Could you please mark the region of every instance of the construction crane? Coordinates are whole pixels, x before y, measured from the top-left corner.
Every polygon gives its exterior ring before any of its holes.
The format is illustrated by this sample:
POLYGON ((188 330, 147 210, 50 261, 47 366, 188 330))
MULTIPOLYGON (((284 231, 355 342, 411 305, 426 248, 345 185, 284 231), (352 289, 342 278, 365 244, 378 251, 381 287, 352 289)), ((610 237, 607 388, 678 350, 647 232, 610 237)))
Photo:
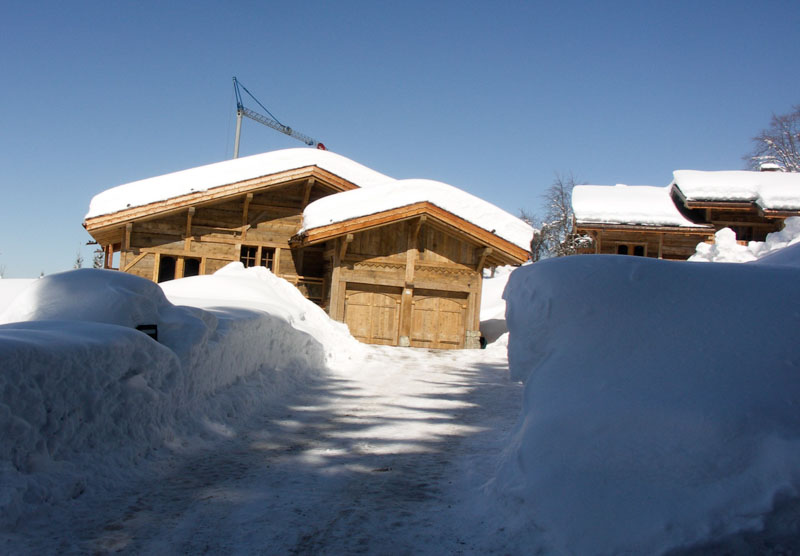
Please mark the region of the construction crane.
POLYGON ((234 150, 233 159, 238 158, 242 117, 244 116, 301 141, 307 145, 323 150, 327 150, 324 144, 281 123, 247 90, 247 88, 240 84, 234 75, 233 80, 237 106, 237 119, 234 150), (244 107, 240 89, 252 98, 269 116, 265 116, 248 108, 244 107))

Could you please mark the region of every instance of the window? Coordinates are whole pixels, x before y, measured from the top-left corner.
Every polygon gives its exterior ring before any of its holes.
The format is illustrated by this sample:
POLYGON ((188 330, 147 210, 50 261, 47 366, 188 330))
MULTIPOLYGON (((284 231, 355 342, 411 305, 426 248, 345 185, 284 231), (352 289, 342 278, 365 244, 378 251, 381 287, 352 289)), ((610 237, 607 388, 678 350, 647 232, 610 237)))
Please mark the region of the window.
POLYGON ((197 258, 187 258, 161 254, 159 257, 159 262, 157 282, 159 283, 179 278, 178 271, 178 262, 183 261, 183 270, 182 277, 196 276, 200 274, 201 259, 197 258))
POLYGON ((270 270, 273 270, 273 266, 275 254, 275 248, 262 247, 261 260, 261 266, 263 266, 270 270))
POLYGON ((256 246, 248 246, 242 245, 240 255, 240 260, 245 267, 249 267, 256 266, 258 247, 256 246))
POLYGON ((192 258, 187 258, 185 259, 183 276, 185 277, 196 276, 200 274, 200 259, 192 258))
POLYGON ((275 248, 269 247, 254 246, 242 245, 240 253, 240 262, 246 267, 263 266, 271 270, 274 268, 275 248))
POLYGON ((161 255, 160 258, 157 283, 159 283, 171 280, 175 278, 176 263, 177 261, 176 257, 161 255))
POLYGON ((646 256, 646 244, 618 244, 617 247, 616 253, 621 255, 646 256))

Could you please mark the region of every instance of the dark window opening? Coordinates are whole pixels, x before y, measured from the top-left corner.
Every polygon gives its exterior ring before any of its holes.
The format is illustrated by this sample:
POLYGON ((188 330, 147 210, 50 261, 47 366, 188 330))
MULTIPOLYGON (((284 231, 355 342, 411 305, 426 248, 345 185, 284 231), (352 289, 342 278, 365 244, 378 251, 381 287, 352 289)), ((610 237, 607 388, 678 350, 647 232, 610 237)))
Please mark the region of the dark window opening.
POLYGON ((258 247, 254 246, 246 246, 242 245, 240 255, 240 260, 245 267, 251 267, 256 266, 257 262, 257 255, 258 247))
POLYGON ((184 277, 196 276, 200 274, 200 259, 192 258, 186 258, 184 266, 184 277))
POLYGON ((159 283, 171 280, 175 278, 176 262, 177 261, 176 257, 161 255, 159 264, 158 281, 159 283))
POLYGON ((628 254, 628 246, 626 245, 618 245, 617 250, 617 254, 626 255, 628 254))
POLYGON ((261 265, 272 271, 273 269, 275 253, 275 248, 262 247, 261 258, 261 265))
POLYGON ((636 256, 645 256, 645 253, 644 246, 640 245, 635 245, 633 251, 633 255, 636 256))

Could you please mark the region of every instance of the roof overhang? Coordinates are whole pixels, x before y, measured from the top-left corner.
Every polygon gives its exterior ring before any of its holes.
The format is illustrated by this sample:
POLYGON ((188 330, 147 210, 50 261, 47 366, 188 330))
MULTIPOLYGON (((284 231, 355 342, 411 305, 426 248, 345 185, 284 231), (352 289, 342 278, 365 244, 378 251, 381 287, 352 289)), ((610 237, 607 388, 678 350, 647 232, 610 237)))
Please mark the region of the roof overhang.
POLYGON ((690 235, 706 235, 713 234, 715 230, 713 226, 709 225, 704 225, 695 227, 683 226, 664 226, 610 223, 576 222, 575 228, 579 233, 582 231, 618 231, 641 232, 664 233, 690 235))
POLYGON ((315 184, 322 185, 336 192, 358 189, 357 185, 315 165, 285 171, 212 188, 202 191, 198 191, 151 203, 126 209, 112 213, 86 218, 83 225, 90 234, 94 235, 109 229, 135 220, 146 219, 168 215, 193 206, 198 206, 235 198, 246 194, 297 183, 313 178, 315 184))
POLYGON ((487 259, 496 264, 521 264, 529 258, 528 251, 456 215, 429 202, 425 201, 343 221, 307 230, 294 236, 291 241, 292 246, 301 247, 313 245, 352 233, 356 233, 423 216, 427 216, 426 223, 479 246, 488 247, 493 249, 487 259))

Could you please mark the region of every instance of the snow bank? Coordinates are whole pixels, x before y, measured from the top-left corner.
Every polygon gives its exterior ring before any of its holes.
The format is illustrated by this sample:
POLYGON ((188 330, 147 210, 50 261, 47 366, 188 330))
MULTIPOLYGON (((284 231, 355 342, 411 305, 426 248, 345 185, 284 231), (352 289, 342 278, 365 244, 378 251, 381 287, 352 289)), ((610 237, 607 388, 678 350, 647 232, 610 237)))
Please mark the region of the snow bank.
POLYGON ((541 261, 513 272, 506 291, 511 375, 526 382, 523 412, 496 479, 496 490, 514 514, 524 516, 518 531, 539 530, 548 539, 546 551, 577 554, 656 553, 715 540, 735 532, 760 528, 765 515, 782 499, 798 499, 800 484, 800 426, 797 333, 800 322, 800 271, 797 266, 737 265, 699 265, 642 258, 588 255, 541 261))
POLYGON ((4 311, 19 294, 37 280, 35 279, 0 279, 0 314, 4 311))
POLYGON ((795 244, 800 243, 800 217, 791 217, 786 219, 783 230, 768 234, 765 242, 750 241, 747 245, 740 245, 737 241, 734 232, 728 228, 724 228, 716 232, 714 244, 701 243, 697 245, 695 254, 690 257, 688 261, 699 262, 731 262, 738 263, 755 261, 795 244))
POLYGON ((85 490, 111 487, 117 476, 160 448, 177 449, 210 438, 235 434, 235 427, 265 403, 320 376, 325 369, 326 349, 319 341, 336 341, 341 352, 356 343, 343 329, 323 320, 319 309, 305 299, 295 289, 262 269, 244 270, 238 262, 222 270, 219 276, 206 276, 170 282, 167 289, 172 299, 189 299, 193 296, 206 300, 206 308, 174 306, 157 284, 125 273, 86 269, 51 275, 37 281, 15 298, 0 318, 0 435, 0 526, 10 526, 26 512, 79 495, 85 490), (158 342, 133 327, 143 324, 157 324, 158 342))
POLYGON ((480 321, 480 332, 489 344, 493 343, 508 332, 505 319, 506 305, 503 294, 509 278, 515 267, 510 266, 495 267, 494 272, 490 269, 483 270, 483 282, 481 296, 480 321))
POLYGON ((368 189, 353 190, 322 198, 308 205, 303 213, 303 226, 300 233, 319 227, 422 202, 429 202, 526 250, 530 249, 533 230, 528 224, 492 204, 452 186, 438 181, 419 179, 399 180, 368 189))
POLYGON ((620 184, 614 186, 582 185, 575 186, 572 193, 572 205, 576 220, 580 223, 605 223, 636 224, 658 226, 703 227, 688 220, 678 211, 670 196, 670 187, 632 186, 620 184))
POLYGON ((310 166, 317 166, 361 187, 370 187, 393 179, 333 152, 307 148, 294 148, 281 150, 215 163, 121 185, 102 192, 92 199, 86 218, 109 214, 132 207, 140 206, 190 193, 261 177, 289 170, 310 166))
POLYGON ((741 171, 713 171, 675 170, 672 185, 677 187, 688 201, 752 201, 767 209, 800 209, 800 173, 741 171))

